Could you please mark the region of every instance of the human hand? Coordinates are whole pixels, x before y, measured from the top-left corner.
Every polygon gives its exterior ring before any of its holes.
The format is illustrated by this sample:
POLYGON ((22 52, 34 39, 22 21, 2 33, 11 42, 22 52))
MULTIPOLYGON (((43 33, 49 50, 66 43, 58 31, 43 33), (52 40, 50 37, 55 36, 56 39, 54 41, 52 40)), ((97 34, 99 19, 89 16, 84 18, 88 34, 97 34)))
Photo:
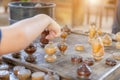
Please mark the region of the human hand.
POLYGON ((51 17, 50 19, 51 23, 50 24, 47 28, 49 32, 49 35, 45 36, 47 37, 45 38, 50 40, 56 38, 54 37, 59 37, 61 33, 61 29, 60 25, 55 22, 51 17))

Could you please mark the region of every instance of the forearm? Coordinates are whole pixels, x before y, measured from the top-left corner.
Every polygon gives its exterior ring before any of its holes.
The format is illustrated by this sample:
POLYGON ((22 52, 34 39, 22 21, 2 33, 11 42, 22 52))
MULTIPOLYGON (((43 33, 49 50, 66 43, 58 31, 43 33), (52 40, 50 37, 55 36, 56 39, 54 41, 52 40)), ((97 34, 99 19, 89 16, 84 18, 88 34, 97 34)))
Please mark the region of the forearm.
POLYGON ((18 51, 25 48, 27 46, 35 39, 39 36, 44 29, 44 28, 50 24, 50 21, 48 17, 44 15, 40 15, 39 17, 34 17, 27 19, 23 20, 8 27, 2 28, 2 38, 0 46, 0 52, 1 54, 5 53, 18 51), (41 18, 43 19, 40 19, 41 18))

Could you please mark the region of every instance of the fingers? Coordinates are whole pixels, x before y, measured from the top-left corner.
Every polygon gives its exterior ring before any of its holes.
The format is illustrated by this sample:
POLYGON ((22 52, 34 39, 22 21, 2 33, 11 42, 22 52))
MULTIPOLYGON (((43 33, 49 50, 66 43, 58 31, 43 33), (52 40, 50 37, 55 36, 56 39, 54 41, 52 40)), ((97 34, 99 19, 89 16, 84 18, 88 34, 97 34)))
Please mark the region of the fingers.
POLYGON ((48 26, 49 34, 46 38, 49 39, 54 39, 55 37, 59 37, 61 32, 61 28, 58 26, 50 25, 48 26))
POLYGON ((50 40, 55 38, 56 37, 57 37, 55 33, 56 32, 51 31, 50 30, 49 35, 45 36, 47 37, 45 38, 50 40))
POLYGON ((49 35, 45 37, 47 38, 45 39, 54 39, 55 37, 59 37, 61 32, 61 28, 59 24, 51 18, 49 16, 50 22, 49 26, 47 26, 47 28, 49 31, 49 35))

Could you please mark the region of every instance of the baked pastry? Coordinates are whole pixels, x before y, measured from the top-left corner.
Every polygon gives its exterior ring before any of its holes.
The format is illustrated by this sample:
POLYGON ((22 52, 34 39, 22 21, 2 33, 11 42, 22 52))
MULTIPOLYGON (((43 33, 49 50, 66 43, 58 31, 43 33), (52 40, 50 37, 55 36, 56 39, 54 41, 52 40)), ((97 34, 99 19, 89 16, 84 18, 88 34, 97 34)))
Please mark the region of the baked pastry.
POLYGON ((14 74, 15 75, 17 76, 18 75, 18 71, 22 69, 26 69, 25 68, 24 66, 16 66, 13 68, 14 74))
POLYGON ((105 65, 114 66, 118 63, 113 59, 109 58, 107 58, 105 63, 107 64, 105 65))
POLYGON ((32 80, 44 80, 45 73, 43 72, 34 72, 32 75, 32 80))
POLYGON ((10 67, 6 64, 1 64, 0 66, 0 70, 8 70, 9 68, 10 67))
POLYGON ((85 62, 88 66, 92 66, 94 63, 95 62, 93 58, 87 58, 84 60, 84 64, 85 62))
POLYGON ((31 71, 27 69, 22 69, 18 71, 18 76, 16 76, 20 79, 18 80, 28 80, 29 79, 31 75, 31 71))
POLYGON ((10 73, 8 72, 10 71, 4 70, 0 70, 0 80, 9 80, 10 73))
POLYGON ((117 60, 120 60, 120 53, 119 52, 115 52, 114 54, 113 52, 113 58, 117 60))
POLYGON ((116 45, 116 49, 120 49, 120 42, 117 42, 116 45))
POLYGON ((75 46, 75 50, 78 51, 83 51, 84 50, 84 46, 80 44, 76 44, 75 46))
POLYGON ((103 40, 103 45, 106 46, 111 46, 112 44, 112 38, 107 34, 103 37, 102 42, 103 40))
POLYGON ((120 32, 119 32, 117 33, 116 34, 115 39, 120 42, 120 32))

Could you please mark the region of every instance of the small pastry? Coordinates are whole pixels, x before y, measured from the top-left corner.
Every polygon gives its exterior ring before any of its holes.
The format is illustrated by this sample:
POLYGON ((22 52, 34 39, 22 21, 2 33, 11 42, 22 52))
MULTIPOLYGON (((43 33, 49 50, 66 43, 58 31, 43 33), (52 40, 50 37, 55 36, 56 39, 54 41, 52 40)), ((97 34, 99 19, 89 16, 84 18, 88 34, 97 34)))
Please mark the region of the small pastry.
POLYGON ((120 49, 120 42, 117 42, 116 45, 116 49, 120 49))
POLYGON ((31 75, 31 71, 27 69, 22 69, 18 71, 18 76, 16 76, 20 79, 18 80, 28 80, 29 79, 31 75))
POLYGON ((111 46, 112 44, 112 38, 107 34, 103 37, 102 42, 103 40, 103 45, 106 46, 111 46))
POLYGON ((114 66, 118 63, 116 61, 110 58, 107 58, 105 63, 107 64, 105 65, 114 66))
POLYGON ((93 58, 88 58, 84 60, 84 64, 85 62, 88 66, 92 66, 94 63, 95 62, 93 58))
POLYGON ((75 46, 75 50, 78 51, 83 51, 84 50, 84 46, 80 44, 76 44, 75 46))
POLYGON ((32 75, 32 80, 44 80, 45 73, 41 72, 34 72, 32 75))
POLYGON ((17 76, 18 75, 18 71, 22 69, 26 69, 25 68, 24 66, 16 66, 13 68, 14 74, 15 75, 17 76))
POLYGON ((1 70, 0 73, 0 80, 9 80, 10 75, 9 71, 5 70, 1 70))
POLYGON ((120 42, 120 32, 118 32, 117 34, 116 32, 115 39, 120 42))
POLYGON ((8 70, 9 68, 10 67, 6 64, 1 64, 0 66, 0 70, 8 70))
POLYGON ((16 52, 18 53, 14 53, 11 55, 15 58, 20 58, 20 54, 21 56, 20 52, 16 52))
POLYGON ((120 53, 119 52, 115 52, 114 54, 113 52, 113 58, 117 60, 120 60, 120 53))

